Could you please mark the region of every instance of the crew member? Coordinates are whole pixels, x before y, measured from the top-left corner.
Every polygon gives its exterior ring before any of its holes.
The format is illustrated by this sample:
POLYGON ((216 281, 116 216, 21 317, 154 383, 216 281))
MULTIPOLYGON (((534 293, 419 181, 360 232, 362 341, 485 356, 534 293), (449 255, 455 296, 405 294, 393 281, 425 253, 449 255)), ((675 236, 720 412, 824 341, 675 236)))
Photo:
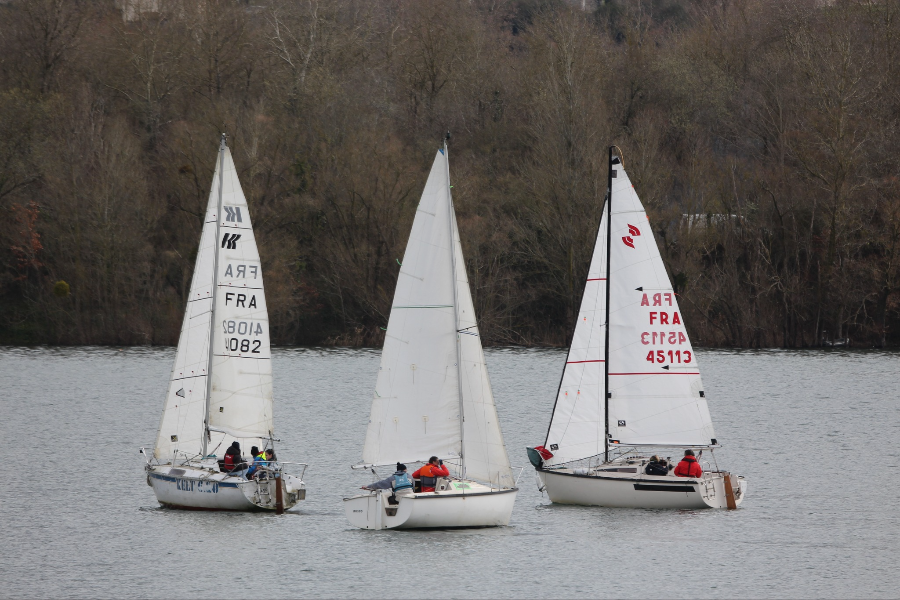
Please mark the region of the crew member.
POLYGON ((436 456, 432 456, 427 464, 413 473, 413 479, 421 479, 421 492, 434 492, 438 477, 445 477, 449 476, 449 471, 447 467, 443 466, 443 461, 438 459, 436 456))
POLYGON ((395 495, 402 496, 413 495, 414 489, 414 485, 412 479, 407 472, 407 466, 401 463, 397 463, 396 468, 396 472, 387 478, 362 487, 361 489, 368 490, 393 489, 395 495))
POLYGON ((674 474, 679 477, 691 477, 698 478, 702 476, 702 469, 696 459, 693 450, 687 449, 689 450, 685 450, 684 456, 675 468, 674 474))
POLYGON ((225 452, 222 470, 228 473, 233 473, 238 472, 244 469, 247 465, 242 460, 240 447, 238 442, 234 441, 229 448, 225 452))
POLYGON ((664 476, 668 475, 669 470, 669 466, 666 460, 654 455, 650 459, 645 469, 645 473, 648 475, 664 476))
POLYGON ((265 454, 258 451, 258 447, 254 446, 251 449, 251 453, 253 462, 248 471, 247 474, 248 479, 255 476, 258 468, 265 465, 265 454))

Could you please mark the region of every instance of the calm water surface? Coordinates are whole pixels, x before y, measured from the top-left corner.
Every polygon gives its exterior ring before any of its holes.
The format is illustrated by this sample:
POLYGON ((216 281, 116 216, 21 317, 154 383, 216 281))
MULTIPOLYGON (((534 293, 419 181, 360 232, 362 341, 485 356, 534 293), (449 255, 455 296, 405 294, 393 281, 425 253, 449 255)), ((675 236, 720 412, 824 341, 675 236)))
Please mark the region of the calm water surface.
MULTIPOLYGON (((900 436, 900 354, 883 352, 702 351, 699 356, 717 436, 724 446, 717 454, 720 465, 749 478, 749 494, 739 511, 661 511, 554 506, 536 490, 532 469, 526 468, 509 528, 444 532, 376 532, 351 529, 345 521, 341 500, 370 479, 349 469, 360 457, 380 352, 365 350, 280 349, 275 352, 276 422, 282 459, 309 461, 307 500, 285 516, 180 512, 160 509, 144 479, 138 447, 153 445, 174 351, 170 349, 0 348, 0 439, 4 461, 0 500, 0 596, 139 597, 344 597, 895 597, 900 575, 896 562, 900 524, 898 440, 900 436)), ((527 465, 523 446, 543 441, 564 357, 560 350, 492 350, 486 352, 500 419, 513 464, 527 465)))

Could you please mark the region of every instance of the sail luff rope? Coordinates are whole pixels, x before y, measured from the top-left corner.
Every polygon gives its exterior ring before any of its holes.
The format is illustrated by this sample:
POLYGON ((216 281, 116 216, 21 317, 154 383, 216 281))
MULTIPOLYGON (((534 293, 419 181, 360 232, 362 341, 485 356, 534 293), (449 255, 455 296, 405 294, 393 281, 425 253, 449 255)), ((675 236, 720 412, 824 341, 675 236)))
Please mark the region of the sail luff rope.
POLYGON ((459 408, 460 454, 460 474, 462 479, 466 477, 465 458, 464 407, 462 389, 461 364, 461 347, 459 325, 458 288, 456 265, 454 229, 453 225, 455 213, 450 189, 449 160, 447 137, 443 144, 447 178, 447 188, 449 207, 449 220, 451 261, 452 269, 454 320, 454 327, 457 338, 456 342, 457 354, 457 381, 459 408))
POLYGON ((207 386, 204 413, 203 430, 201 434, 201 457, 206 456, 209 433, 209 413, 211 398, 213 351, 213 346, 215 326, 215 313, 216 299, 218 292, 218 255, 219 243, 218 238, 220 217, 222 210, 224 171, 224 152, 226 147, 226 136, 223 132, 219 152, 219 183, 217 207, 215 217, 215 233, 213 243, 213 250, 214 254, 210 325, 208 351, 207 386))

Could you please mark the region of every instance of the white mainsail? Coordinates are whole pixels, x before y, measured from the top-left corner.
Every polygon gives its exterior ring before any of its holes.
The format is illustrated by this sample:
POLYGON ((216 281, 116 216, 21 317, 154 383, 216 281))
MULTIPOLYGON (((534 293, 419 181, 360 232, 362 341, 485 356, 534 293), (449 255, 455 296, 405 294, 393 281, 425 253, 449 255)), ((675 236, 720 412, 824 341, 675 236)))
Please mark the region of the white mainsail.
POLYGON ((690 342, 678 304, 645 211, 622 165, 613 164, 610 267, 609 414, 609 431, 612 439, 622 444, 692 446, 715 445, 715 436, 702 383, 697 359, 690 342))
POLYGON ((223 141, 212 185, 186 312, 166 400, 160 424, 154 456, 160 460, 170 459, 175 451, 192 456, 201 454, 204 448, 214 451, 227 440, 238 438, 243 443, 263 447, 273 431, 273 399, 269 329, 260 261, 246 201, 240 185, 230 151, 223 141), (202 444, 207 413, 209 423, 207 445, 202 444), (207 381, 207 371, 211 364, 212 382, 207 381), (213 351, 210 358, 210 338, 213 351))
POLYGON ((508 458, 500 430, 478 331, 450 193, 447 156, 444 150, 438 150, 418 207, 400 271, 388 325, 363 453, 363 463, 378 465, 427 460, 432 454, 447 459, 465 455, 466 476, 508 487, 513 483, 508 458))
POLYGON ((607 224, 607 210, 604 211, 575 332, 545 446, 555 454, 545 463, 550 466, 604 453, 607 427, 610 445, 708 446, 716 442, 697 362, 668 276, 645 211, 621 163, 615 158, 612 168, 611 228, 607 224), (606 283, 609 287, 609 352, 605 357, 605 303, 606 283), (609 415, 604 414, 607 391, 609 415), (609 249, 609 268, 606 263, 607 245, 609 249), (606 242, 608 228, 612 242, 606 242), (608 391, 605 384, 607 372, 608 368, 608 391))

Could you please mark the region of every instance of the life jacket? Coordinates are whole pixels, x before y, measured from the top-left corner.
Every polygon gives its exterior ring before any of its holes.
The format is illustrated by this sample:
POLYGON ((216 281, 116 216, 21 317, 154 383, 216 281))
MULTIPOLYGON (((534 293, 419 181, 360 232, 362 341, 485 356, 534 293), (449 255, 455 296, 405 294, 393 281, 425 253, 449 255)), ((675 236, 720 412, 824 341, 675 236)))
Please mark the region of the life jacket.
POLYGON ((395 472, 394 477, 393 488, 395 492, 406 489, 413 489, 413 483, 412 479, 407 472, 404 471, 400 472, 395 472))
POLYGON ((229 472, 234 470, 235 466, 235 458, 234 454, 226 453, 224 460, 224 469, 229 472))
POLYGON ((437 483, 437 475, 443 475, 444 469, 428 463, 416 472, 420 478, 422 489, 424 491, 428 488, 432 490, 434 489, 437 483), (436 469, 440 472, 435 473, 436 469))
POLYGON ((675 469, 674 474, 679 477, 702 477, 702 469, 694 456, 684 456, 675 469))

